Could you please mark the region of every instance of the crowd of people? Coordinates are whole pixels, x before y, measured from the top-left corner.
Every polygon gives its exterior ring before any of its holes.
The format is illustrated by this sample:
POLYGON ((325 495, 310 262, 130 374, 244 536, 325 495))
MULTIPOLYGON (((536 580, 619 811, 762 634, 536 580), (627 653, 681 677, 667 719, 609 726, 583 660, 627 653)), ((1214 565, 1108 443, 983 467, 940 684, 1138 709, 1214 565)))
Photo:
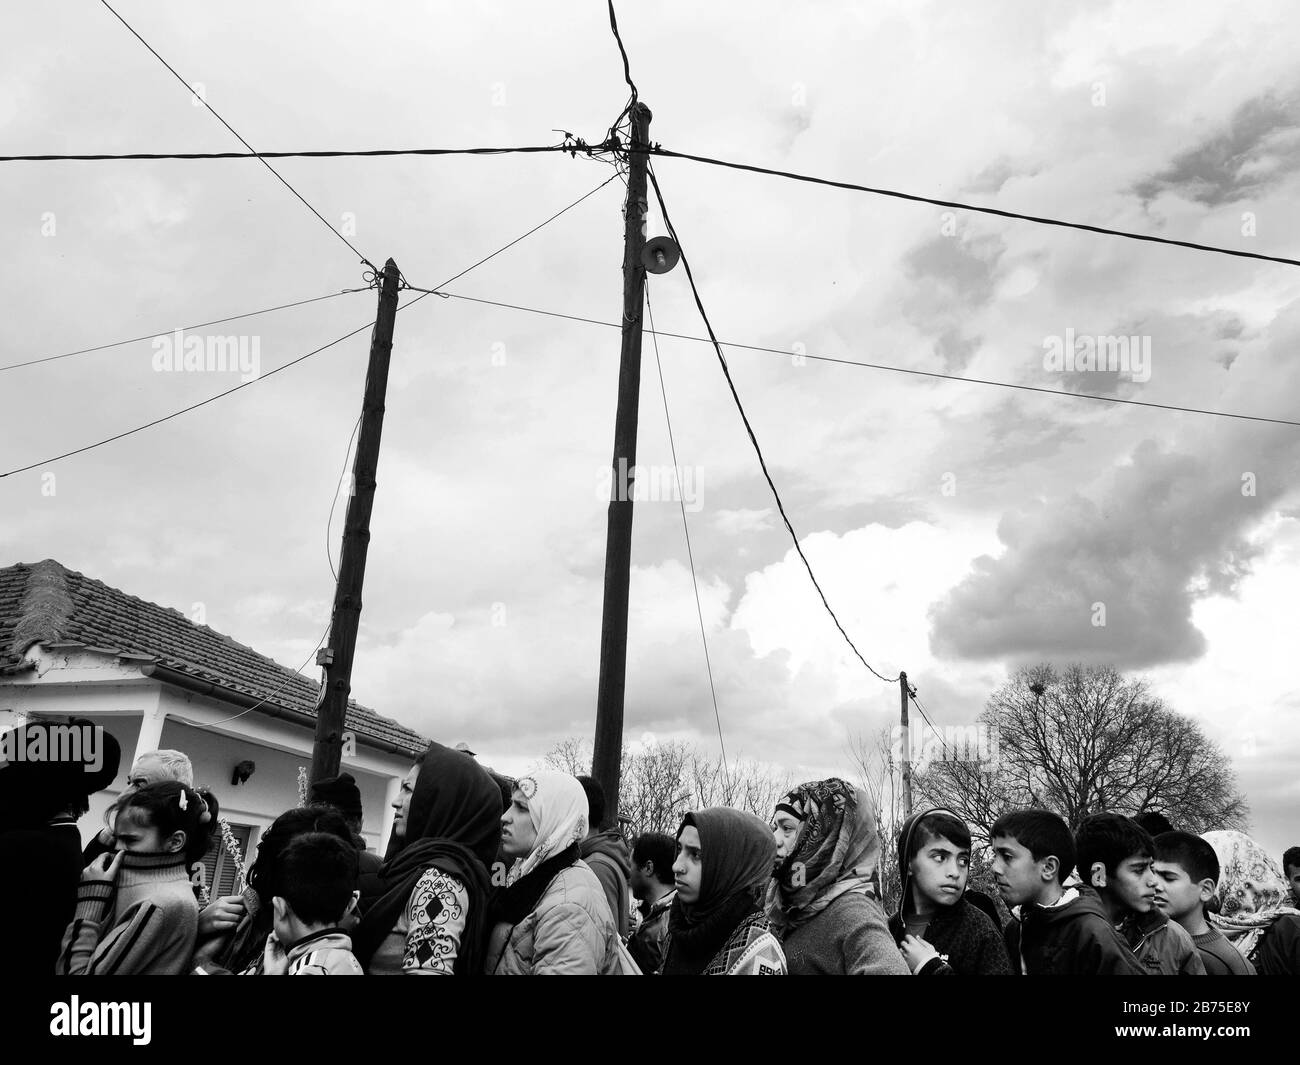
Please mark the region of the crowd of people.
POLYGON ((911 815, 892 842, 902 891, 887 913, 879 876, 883 845, 866 792, 837 778, 804 783, 783 796, 768 820, 726 806, 691 810, 673 835, 644 833, 629 844, 607 822, 605 797, 596 781, 547 769, 511 781, 485 769, 467 752, 432 743, 402 781, 384 858, 365 849, 360 791, 348 773, 314 784, 307 803, 284 812, 263 832, 242 893, 208 900, 199 873, 221 816, 216 796, 194 785, 191 761, 179 751, 156 751, 137 758, 102 827, 83 849, 78 824, 92 794, 112 785, 121 753, 109 735, 97 770, 62 762, 9 763, 0 774, 0 906, 17 928, 0 966, 16 975, 230 974, 247 975, 816 975, 1300 974, 1300 847, 1284 852, 1281 870, 1253 840, 1237 831, 1179 832, 1159 815, 1093 814, 1073 829, 1047 809, 1008 810, 989 830, 991 893, 971 887, 971 828, 951 810, 929 809, 911 815))

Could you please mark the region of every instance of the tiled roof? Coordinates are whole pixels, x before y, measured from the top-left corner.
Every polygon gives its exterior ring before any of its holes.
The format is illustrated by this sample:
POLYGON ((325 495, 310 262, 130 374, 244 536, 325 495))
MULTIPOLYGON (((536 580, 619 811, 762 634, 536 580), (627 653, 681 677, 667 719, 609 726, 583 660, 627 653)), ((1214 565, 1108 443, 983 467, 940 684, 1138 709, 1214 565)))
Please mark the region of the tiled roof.
MULTIPOLYGON (((205 626, 196 625, 178 611, 141 600, 66 568, 51 559, 35 564, 21 564, 0 569, 0 674, 20 663, 22 656, 34 643, 74 645, 157 663, 201 680, 314 717, 318 683, 205 626)), ((345 727, 362 737, 384 740, 417 754, 427 748, 428 741, 413 731, 350 700, 345 727)))

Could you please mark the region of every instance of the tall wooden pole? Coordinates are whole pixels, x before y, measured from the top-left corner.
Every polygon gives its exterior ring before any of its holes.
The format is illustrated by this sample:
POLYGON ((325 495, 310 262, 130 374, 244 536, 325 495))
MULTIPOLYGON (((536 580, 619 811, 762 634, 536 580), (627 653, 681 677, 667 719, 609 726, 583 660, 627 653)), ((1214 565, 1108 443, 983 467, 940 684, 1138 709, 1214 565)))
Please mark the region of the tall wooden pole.
POLYGON ((904 811, 904 817, 910 817, 912 813, 912 775, 909 716, 909 687, 906 672, 899 672, 901 714, 902 780, 904 811))
MULTIPOLYGON (((623 731, 627 641, 627 624, 633 518, 633 474, 636 452, 645 278, 641 255, 645 244, 648 156, 643 149, 629 154, 623 278, 623 306, 620 366, 608 522, 600 660, 592 775, 605 791, 607 822, 617 819, 623 731)), ((648 127, 652 116, 645 104, 637 103, 631 111, 631 148, 648 149, 648 127)))
POLYGON ((351 687, 350 682, 362 604, 362 591, 370 534, 370 523, 376 487, 376 474, 381 440, 400 273, 391 257, 385 264, 371 346, 353 474, 353 490, 348 502, 328 645, 317 657, 325 672, 318 704, 310 778, 312 783, 339 774, 346 712, 351 687))

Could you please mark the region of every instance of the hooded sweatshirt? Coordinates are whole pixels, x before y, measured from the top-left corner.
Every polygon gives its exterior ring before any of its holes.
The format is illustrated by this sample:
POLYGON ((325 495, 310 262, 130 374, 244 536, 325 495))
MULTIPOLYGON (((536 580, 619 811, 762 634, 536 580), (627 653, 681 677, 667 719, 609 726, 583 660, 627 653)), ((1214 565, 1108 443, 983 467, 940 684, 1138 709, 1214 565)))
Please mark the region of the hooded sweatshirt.
POLYGON ((625 939, 630 933, 629 881, 631 870, 631 854, 620 833, 615 829, 608 829, 589 836, 579 843, 580 857, 596 875, 604 891, 619 936, 625 939))
POLYGON ((1133 954, 1124 939, 1114 927, 1101 899, 1091 887, 1068 888, 1055 905, 1047 906, 1029 903, 1016 907, 1005 931, 1008 949, 1013 960, 1025 975, 1145 975, 1146 971, 1133 954))
MULTIPOLYGON (((954 903, 935 906, 921 938, 935 947, 939 956, 929 959, 915 975, 1010 975, 1012 971, 1003 937, 989 916, 962 896, 954 903)), ((896 944, 901 944, 908 931, 908 917, 914 918, 910 863, 907 857, 916 827, 920 820, 937 810, 925 810, 912 816, 904 822, 898 838, 897 858, 902 888, 899 911, 890 918, 889 927, 896 944)))

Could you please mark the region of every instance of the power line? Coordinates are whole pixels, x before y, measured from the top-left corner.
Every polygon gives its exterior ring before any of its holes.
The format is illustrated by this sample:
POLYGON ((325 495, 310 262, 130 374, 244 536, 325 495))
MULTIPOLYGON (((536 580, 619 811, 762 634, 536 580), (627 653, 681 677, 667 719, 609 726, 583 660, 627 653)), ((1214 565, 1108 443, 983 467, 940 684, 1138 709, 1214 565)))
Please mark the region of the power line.
POLYGON ((592 157, 608 153, 610 149, 606 146, 568 143, 560 145, 496 147, 376 149, 364 150, 333 150, 220 152, 35 154, 19 155, 0 155, 0 163, 13 162, 109 161, 190 161, 252 159, 325 158, 359 158, 382 157, 530 154, 541 153, 579 153, 592 157))
MULTIPOLYGON (((0 473, 0 479, 74 456, 126 437, 188 413, 274 375, 348 339, 367 328, 373 328, 374 322, 368 322, 318 348, 253 379, 187 407, 144 424, 86 446, 25 466, 0 473)), ((444 283, 448 283, 489 260, 556 219, 610 183, 610 178, 594 189, 549 217, 546 221, 531 229, 521 237, 516 238, 444 283)), ((414 290, 422 293, 398 309, 405 310, 436 290, 414 290)))
POLYGON ((343 463, 332 499, 326 530, 326 552, 331 574, 337 584, 338 579, 333 557, 330 550, 332 521, 339 495, 348 466, 348 462, 351 455, 352 447, 362 420, 362 415, 358 415, 346 447, 343 463))
POLYGON ((616 172, 597 186, 526 232, 458 273, 434 289, 421 289, 410 285, 402 278, 404 288, 428 294, 441 294, 438 290, 455 281, 522 241, 594 195, 619 176, 616 172))
POLYGON ((656 145, 648 149, 649 154, 681 159, 776 177, 927 204, 1104 235, 1292 266, 1300 266, 1300 260, 1245 251, 1063 220, 1047 216, 1040 216, 936 198, 894 190, 829 179, 669 150, 656 145))
POLYGON ((650 322, 656 362, 663 400, 666 423, 678 494, 686 546, 710 690, 720 744, 724 783, 729 775, 725 746, 709 652, 705 625, 703 617, 687 517, 669 408, 657 339, 653 326, 653 314, 647 285, 646 294, 646 307, 650 322))
POLYGON ((183 330, 192 330, 301 306, 312 303, 335 298, 340 295, 368 291, 368 287, 342 290, 325 295, 219 319, 158 331, 137 337, 69 352, 32 359, 27 361, 0 366, 0 372, 41 364, 157 338, 170 333, 176 328, 183 330))
POLYGON ((254 378, 181 409, 130 429, 82 447, 62 453, 34 463, 0 473, 1 478, 24 472, 80 454, 135 434, 193 411, 255 384, 272 376, 332 347, 372 326, 369 321, 320 347, 254 378))
MULTIPOLYGON (((1300 421, 1137 400, 1034 386, 990 379, 976 378, 872 362, 868 362, 815 354, 802 354, 801 358, 819 362, 877 370, 942 380, 1032 392, 1073 399, 1087 400, 1263 423, 1300 427, 1300 421)), ((428 290, 441 297, 476 303, 608 328, 622 328, 618 323, 438 290, 428 290)), ((729 341, 720 341, 723 347, 773 354, 789 360, 792 352, 775 348, 729 341)), ((656 335, 700 343, 711 343, 710 338, 663 331, 656 335)))
POLYGON ((719 361, 735 404, 759 461, 760 467, 772 493, 783 521, 792 539, 795 548, 825 608, 843 637, 863 665, 882 682, 892 683, 895 678, 887 678, 876 671, 866 660, 847 633, 828 601, 805 554, 768 469, 755 434, 746 414, 730 373, 726 360, 703 305, 682 243, 670 219, 653 167, 648 167, 648 175, 653 186, 665 225, 677 246, 695 302, 719 361))
POLYGON ((272 174, 340 240, 367 266, 378 275, 378 270, 365 256, 314 207, 273 167, 200 95, 194 92, 193 88, 106 0, 100 1, 127 29, 134 36, 183 84, 190 93, 204 105, 232 135, 262 162, 272 174))

